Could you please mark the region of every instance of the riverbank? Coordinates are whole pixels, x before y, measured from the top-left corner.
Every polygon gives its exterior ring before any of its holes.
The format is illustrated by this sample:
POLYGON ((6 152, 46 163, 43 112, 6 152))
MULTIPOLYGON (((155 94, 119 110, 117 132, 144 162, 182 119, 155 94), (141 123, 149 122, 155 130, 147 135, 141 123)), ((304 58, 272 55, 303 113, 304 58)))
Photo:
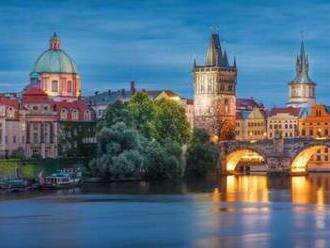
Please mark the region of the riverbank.
POLYGON ((54 172, 59 169, 68 168, 80 167, 88 164, 90 158, 82 157, 77 158, 70 158, 48 159, 41 159, 37 160, 37 159, 26 160, 14 159, 0 159, 0 176, 6 176, 15 175, 18 169, 22 177, 27 178, 33 178, 37 177, 41 170, 44 175, 48 175, 54 172))

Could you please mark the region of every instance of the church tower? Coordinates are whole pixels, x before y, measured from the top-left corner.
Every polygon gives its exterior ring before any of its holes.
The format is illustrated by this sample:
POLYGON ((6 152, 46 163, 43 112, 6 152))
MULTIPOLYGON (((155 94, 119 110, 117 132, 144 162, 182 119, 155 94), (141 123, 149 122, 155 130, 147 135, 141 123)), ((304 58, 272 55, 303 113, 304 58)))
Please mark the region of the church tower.
POLYGON ((288 84, 289 88, 289 99, 287 105, 289 107, 307 107, 315 104, 315 93, 316 83, 310 79, 308 74, 309 70, 308 56, 305 54, 304 43, 302 40, 300 49, 300 53, 297 57, 296 64, 296 75, 295 79, 288 84))
POLYGON ((235 135, 236 95, 236 85, 237 73, 236 60, 231 66, 229 63, 226 51, 223 52, 220 43, 219 34, 215 33, 211 35, 208 48, 205 65, 199 66, 194 62, 192 73, 193 73, 194 89, 194 127, 204 129, 212 135, 217 136, 220 140, 233 139, 235 135))

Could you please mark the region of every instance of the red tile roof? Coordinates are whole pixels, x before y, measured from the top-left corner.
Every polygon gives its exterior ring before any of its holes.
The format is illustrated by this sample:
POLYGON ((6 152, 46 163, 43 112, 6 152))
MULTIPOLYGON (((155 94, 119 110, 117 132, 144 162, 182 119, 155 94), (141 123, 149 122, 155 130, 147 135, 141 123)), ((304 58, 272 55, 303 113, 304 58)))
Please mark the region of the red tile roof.
POLYGON ((270 112, 270 116, 271 116, 281 113, 287 113, 294 116, 299 116, 301 109, 302 108, 285 107, 287 108, 272 108, 270 112))
POLYGON ((28 103, 35 102, 46 102, 50 101, 47 94, 42 90, 40 88, 34 87, 33 88, 29 88, 25 90, 24 91, 22 95, 23 97, 23 102, 30 102, 28 103))

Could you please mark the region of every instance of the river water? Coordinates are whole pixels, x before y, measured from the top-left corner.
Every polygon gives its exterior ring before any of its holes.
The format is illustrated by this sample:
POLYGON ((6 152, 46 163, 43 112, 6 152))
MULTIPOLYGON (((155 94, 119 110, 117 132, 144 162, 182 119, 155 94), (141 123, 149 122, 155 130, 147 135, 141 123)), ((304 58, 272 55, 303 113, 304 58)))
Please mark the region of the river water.
POLYGON ((4 193, 0 194, 0 247, 8 248, 15 247, 52 247, 56 248, 75 247, 231 247, 253 248, 258 247, 330 247, 330 174, 312 174, 305 177, 230 176, 186 183, 173 182, 149 183, 142 182, 101 184, 89 184, 77 189, 51 192, 4 193))

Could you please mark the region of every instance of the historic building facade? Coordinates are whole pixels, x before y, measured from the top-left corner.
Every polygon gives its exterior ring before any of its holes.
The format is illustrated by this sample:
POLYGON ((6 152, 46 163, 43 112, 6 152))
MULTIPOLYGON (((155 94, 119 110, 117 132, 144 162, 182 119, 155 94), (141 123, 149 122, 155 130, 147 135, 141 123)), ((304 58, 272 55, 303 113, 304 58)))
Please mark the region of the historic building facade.
POLYGON ((312 106, 315 102, 316 95, 315 92, 316 87, 316 83, 311 80, 309 76, 309 65, 308 56, 305 54, 304 43, 302 40, 301 44, 300 53, 297 57, 296 64, 296 75, 295 79, 288 84, 289 90, 289 97, 287 105, 289 107, 303 107, 312 106))
POLYGON ((55 32, 49 42, 49 49, 43 52, 38 58, 35 63, 32 71, 30 74, 30 85, 27 87, 37 87, 43 90, 45 93, 56 101, 66 100, 69 101, 75 101, 80 96, 81 92, 80 80, 80 76, 78 72, 77 67, 74 61, 65 51, 61 49, 61 41, 55 32))
MULTIPOLYGON (((311 107, 306 108, 302 109, 300 116, 299 123, 299 133, 301 137, 308 137, 316 139, 329 139, 330 133, 330 108, 324 105, 316 104, 311 107)), ((319 171, 330 170, 330 149, 326 147, 318 150, 316 154, 312 157, 309 163, 309 171, 319 171)))
POLYGON ((270 140, 271 139, 275 138, 276 134, 280 135, 280 137, 287 138, 293 138, 298 136, 298 125, 299 115, 301 110, 302 109, 298 108, 287 107, 287 108, 272 108, 267 118, 267 136, 270 140))
POLYGON ((236 139, 239 140, 259 140, 266 139, 267 137, 267 123, 266 114, 264 110, 257 107, 255 107, 251 110, 243 110, 239 112, 237 112, 236 119, 236 126, 235 131, 236 139))
POLYGON ((226 51, 222 51, 218 34, 212 34, 210 40, 206 58, 206 64, 201 66, 197 65, 195 61, 192 69, 194 86, 194 127, 207 130, 210 134, 218 137, 221 139, 233 139, 235 135, 236 87, 237 71, 236 62, 234 61, 233 66, 229 64, 226 51))

